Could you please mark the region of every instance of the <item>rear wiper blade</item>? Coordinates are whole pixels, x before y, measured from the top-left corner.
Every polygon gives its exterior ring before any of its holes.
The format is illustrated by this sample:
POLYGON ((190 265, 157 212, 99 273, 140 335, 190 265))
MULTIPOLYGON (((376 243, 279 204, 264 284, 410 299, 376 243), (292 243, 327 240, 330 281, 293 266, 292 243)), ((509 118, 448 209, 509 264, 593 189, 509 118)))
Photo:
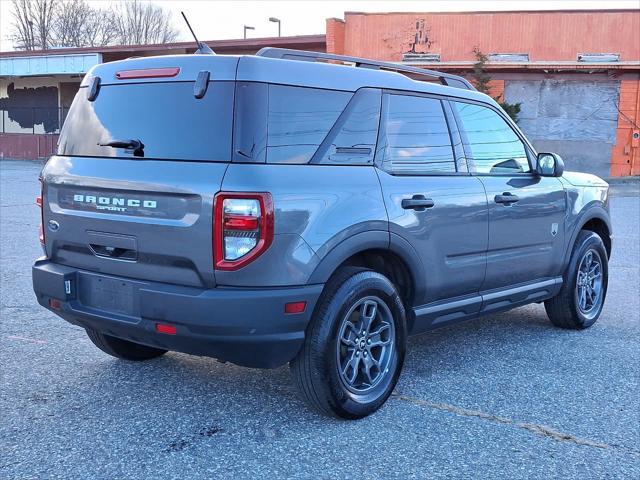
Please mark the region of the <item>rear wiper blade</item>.
POLYGON ((136 139, 129 139, 127 140, 113 140, 108 142, 102 143, 98 143, 99 146, 105 146, 114 148, 118 148, 133 149, 133 156, 144 156, 144 144, 140 140, 136 139))

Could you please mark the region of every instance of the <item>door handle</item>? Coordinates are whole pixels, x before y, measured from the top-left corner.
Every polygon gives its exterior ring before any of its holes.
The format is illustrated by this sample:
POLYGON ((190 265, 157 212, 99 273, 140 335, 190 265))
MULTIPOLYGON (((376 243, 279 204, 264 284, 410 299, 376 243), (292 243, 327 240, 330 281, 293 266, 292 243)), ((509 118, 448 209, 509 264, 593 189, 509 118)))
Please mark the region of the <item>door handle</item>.
POLYGON ((505 192, 501 195, 496 195, 494 198, 495 203, 510 205, 510 204, 515 203, 519 201, 519 197, 510 193, 511 192, 505 192))
POLYGON ((403 209, 412 209, 418 211, 424 211, 425 209, 434 207, 435 203, 431 198, 427 198, 422 195, 415 195, 410 199, 402 199, 401 205, 403 209))

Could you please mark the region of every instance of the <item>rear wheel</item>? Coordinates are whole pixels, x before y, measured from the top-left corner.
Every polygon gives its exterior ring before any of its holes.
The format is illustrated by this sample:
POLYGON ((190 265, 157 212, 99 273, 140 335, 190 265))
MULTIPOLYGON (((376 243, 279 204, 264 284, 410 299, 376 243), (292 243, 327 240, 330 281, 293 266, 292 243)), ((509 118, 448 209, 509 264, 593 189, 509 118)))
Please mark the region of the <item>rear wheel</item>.
POLYGON ((608 283, 608 260, 607 253, 601 238, 594 232, 583 230, 578 235, 564 279, 563 287, 557 296, 545 302, 545 308, 548 316, 552 323, 558 327, 572 329, 582 329, 587 328, 594 324, 600 316, 605 300, 608 283))
POLYGON ((139 361, 146 360, 158 357, 167 352, 167 350, 146 346, 101 333, 90 329, 86 329, 87 335, 94 345, 104 352, 119 359, 134 361, 139 361))
POLYGON ((327 285, 308 328, 303 348, 291 365, 294 379, 305 400, 314 408, 322 413, 346 419, 357 419, 373 413, 386 401, 396 384, 403 364, 406 346, 406 326, 404 306, 393 284, 384 276, 376 272, 353 268, 345 268, 336 274, 327 285))

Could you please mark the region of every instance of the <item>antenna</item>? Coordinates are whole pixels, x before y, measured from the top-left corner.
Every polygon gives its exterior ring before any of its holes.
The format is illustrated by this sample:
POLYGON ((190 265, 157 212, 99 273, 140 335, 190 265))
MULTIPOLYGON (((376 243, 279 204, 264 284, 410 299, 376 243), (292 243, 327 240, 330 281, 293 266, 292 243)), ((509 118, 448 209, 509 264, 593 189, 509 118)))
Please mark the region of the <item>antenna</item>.
POLYGON ((208 45, 203 42, 201 42, 197 39, 196 35, 191 26, 186 16, 182 10, 181 14, 191 33, 194 38, 198 48, 194 53, 197 54, 216 54, 208 45))

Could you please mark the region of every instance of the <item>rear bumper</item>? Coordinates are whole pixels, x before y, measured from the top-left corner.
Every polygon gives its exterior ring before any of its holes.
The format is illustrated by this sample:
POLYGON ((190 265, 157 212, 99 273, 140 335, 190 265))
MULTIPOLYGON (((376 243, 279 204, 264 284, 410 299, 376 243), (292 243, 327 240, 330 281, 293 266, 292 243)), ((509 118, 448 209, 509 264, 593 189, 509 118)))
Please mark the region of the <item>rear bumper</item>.
POLYGON ((247 367, 272 368, 280 366, 292 360, 301 348, 307 326, 323 285, 269 289, 225 288, 220 287, 209 290, 121 278, 77 269, 53 263, 45 259, 36 260, 32 269, 33 287, 40 304, 71 323, 127 340, 160 348, 192 354, 213 357, 247 367), (307 301, 304 312, 297 314, 284 314, 285 303, 307 301), (156 322, 176 326, 176 335, 169 335, 156 332, 156 322), (50 299, 59 301, 59 308, 51 308, 50 299), (96 282, 103 284, 96 293, 96 282), (120 284, 124 290, 118 291, 120 284))

